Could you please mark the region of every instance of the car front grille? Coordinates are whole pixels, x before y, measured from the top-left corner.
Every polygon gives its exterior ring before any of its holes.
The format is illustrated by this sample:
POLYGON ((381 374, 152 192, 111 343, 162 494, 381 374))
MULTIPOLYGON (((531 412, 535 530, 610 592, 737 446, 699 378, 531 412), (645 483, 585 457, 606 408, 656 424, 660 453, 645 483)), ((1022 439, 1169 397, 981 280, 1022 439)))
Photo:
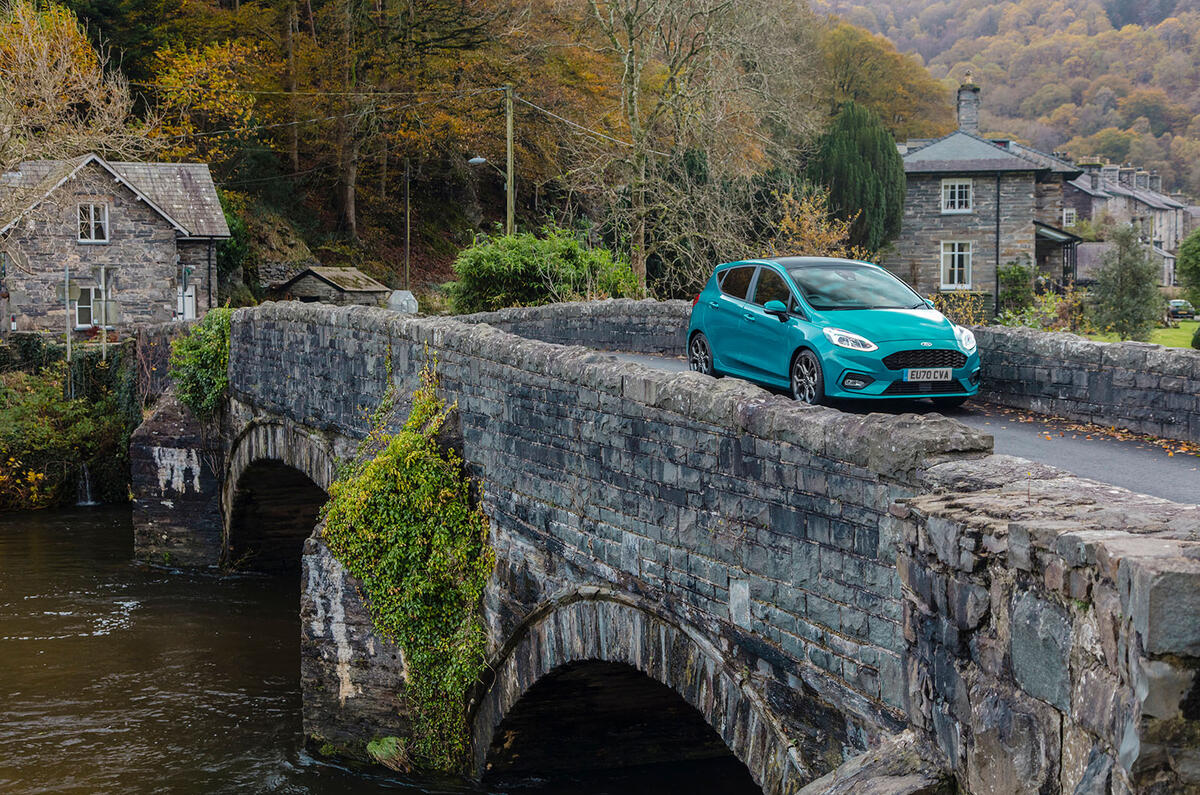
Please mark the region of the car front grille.
POLYGON ((957 379, 948 381, 916 382, 897 381, 890 384, 883 394, 888 395, 951 394, 965 394, 967 391, 957 379))
POLYGON ((959 351, 946 349, 920 349, 901 351, 891 354, 882 360, 887 369, 897 370, 909 368, 937 368, 948 367, 957 369, 965 365, 967 359, 966 355, 959 351))

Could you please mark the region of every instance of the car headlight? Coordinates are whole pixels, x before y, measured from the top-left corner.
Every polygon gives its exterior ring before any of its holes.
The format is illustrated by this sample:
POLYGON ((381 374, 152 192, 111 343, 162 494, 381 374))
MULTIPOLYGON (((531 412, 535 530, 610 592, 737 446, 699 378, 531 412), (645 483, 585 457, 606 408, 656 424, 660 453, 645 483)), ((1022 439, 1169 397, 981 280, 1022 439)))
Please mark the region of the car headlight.
POLYGON ((878 346, 864 337, 841 329, 827 327, 823 329, 824 336, 834 345, 848 349, 867 352, 877 350, 878 346))
POLYGON ((967 328, 955 325, 954 330, 956 338, 963 350, 969 353, 975 350, 977 346, 976 340, 972 331, 967 328))

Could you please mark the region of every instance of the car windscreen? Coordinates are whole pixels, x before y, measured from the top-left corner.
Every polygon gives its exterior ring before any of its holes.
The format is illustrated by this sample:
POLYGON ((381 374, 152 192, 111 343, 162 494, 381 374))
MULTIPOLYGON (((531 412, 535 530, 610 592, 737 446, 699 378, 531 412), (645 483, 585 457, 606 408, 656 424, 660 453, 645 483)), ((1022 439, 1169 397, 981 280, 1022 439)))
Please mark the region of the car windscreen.
POLYGON ((925 308, 925 303, 918 295, 900 280, 880 268, 852 263, 818 263, 791 267, 788 272, 805 299, 816 310, 882 309, 887 308, 925 308))

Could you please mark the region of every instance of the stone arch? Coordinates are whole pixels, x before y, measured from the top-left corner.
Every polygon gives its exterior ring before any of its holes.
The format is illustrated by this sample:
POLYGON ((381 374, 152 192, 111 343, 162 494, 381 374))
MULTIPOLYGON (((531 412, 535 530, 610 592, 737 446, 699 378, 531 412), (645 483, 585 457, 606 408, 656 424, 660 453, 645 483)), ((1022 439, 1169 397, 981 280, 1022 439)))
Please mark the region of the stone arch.
POLYGON ((287 421, 271 420, 253 420, 234 437, 224 471, 222 501, 224 525, 222 541, 222 565, 237 567, 246 562, 249 568, 280 569, 299 569, 300 549, 316 523, 316 515, 334 478, 335 457, 326 440, 287 421))
POLYGON ((585 588, 557 598, 533 611, 501 649, 492 666, 493 679, 475 707, 472 737, 475 771, 482 777, 499 727, 533 685, 566 666, 585 661, 625 664, 670 688, 703 717, 766 795, 793 793, 817 775, 806 766, 767 704, 723 654, 698 631, 657 615, 639 601, 607 589, 585 588))

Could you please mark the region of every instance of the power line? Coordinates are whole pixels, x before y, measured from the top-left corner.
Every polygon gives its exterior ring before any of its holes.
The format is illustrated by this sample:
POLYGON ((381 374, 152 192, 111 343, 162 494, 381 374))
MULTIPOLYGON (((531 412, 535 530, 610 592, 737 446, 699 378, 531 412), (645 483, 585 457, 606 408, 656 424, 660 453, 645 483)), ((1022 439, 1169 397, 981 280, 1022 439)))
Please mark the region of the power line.
POLYGON ((272 96, 313 96, 362 97, 441 96, 451 97, 490 92, 501 92, 503 88, 485 88, 466 90, 437 90, 433 89, 410 91, 317 91, 299 90, 295 91, 186 86, 167 86, 143 82, 132 82, 131 84, 157 91, 198 91, 210 93, 227 93, 272 96))
MULTIPOLYGON (((619 139, 597 130, 584 126, 533 103, 519 96, 515 96, 516 100, 572 127, 589 134, 629 148, 636 148, 633 143, 619 139)), ((653 154, 665 157, 670 157, 667 153, 660 152, 653 150, 646 150, 653 154)))

